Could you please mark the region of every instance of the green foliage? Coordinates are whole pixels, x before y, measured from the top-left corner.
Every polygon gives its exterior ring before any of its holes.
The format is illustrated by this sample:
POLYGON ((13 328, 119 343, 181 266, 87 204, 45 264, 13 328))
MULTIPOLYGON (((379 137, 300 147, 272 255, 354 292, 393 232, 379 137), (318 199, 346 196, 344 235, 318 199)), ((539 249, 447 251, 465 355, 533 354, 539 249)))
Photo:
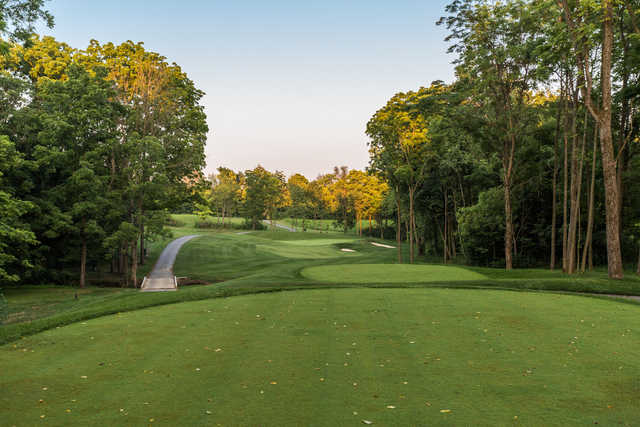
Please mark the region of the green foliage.
POLYGON ((461 239, 464 243, 464 249, 466 257, 471 263, 490 266, 496 258, 496 253, 500 253, 505 249, 500 244, 504 235, 504 193, 501 188, 496 187, 480 193, 477 204, 472 206, 461 208, 458 212, 459 231, 461 239))
POLYGON ((268 171, 261 166, 257 166, 256 169, 245 171, 246 183, 246 196, 244 206, 244 210, 246 218, 250 222, 253 229, 255 229, 261 220, 268 217, 273 220, 277 209, 284 204, 284 190, 285 186, 284 177, 281 172, 272 173, 268 171))

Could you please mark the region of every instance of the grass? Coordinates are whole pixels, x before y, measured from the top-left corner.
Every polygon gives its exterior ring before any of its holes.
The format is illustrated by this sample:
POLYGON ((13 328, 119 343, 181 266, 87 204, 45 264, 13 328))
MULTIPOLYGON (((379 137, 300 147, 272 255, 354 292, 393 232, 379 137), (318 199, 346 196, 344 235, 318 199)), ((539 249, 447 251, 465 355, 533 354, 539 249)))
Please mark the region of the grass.
MULTIPOLYGON (((397 250, 375 247, 368 240, 341 233, 291 233, 284 231, 262 231, 239 235, 237 231, 203 230, 193 228, 194 215, 174 216, 183 226, 170 228, 174 237, 199 233, 200 238, 188 242, 179 253, 174 270, 176 276, 184 276, 214 284, 213 286, 190 286, 173 293, 142 294, 128 289, 88 288, 77 302, 73 297, 75 290, 69 287, 34 287, 3 290, 9 300, 0 311, 12 314, 11 323, 0 326, 0 344, 10 342, 25 336, 56 327, 105 315, 174 303, 272 291, 320 288, 353 287, 431 287, 532 290, 633 295, 640 295, 640 280, 631 273, 622 281, 608 280, 605 271, 569 276, 541 269, 505 271, 497 269, 442 266, 420 263, 413 266, 394 266, 397 250), (369 268, 363 264, 384 264, 380 274, 373 274, 370 281, 362 276, 369 268), (324 275, 308 276, 317 268, 327 269, 324 275), (343 275, 340 269, 348 269, 359 274, 343 275), (354 250, 353 254, 342 252, 343 248, 354 250), (326 274, 330 270, 336 274, 326 274)), ((150 244, 150 256, 140 275, 151 268, 160 251, 170 239, 164 239, 150 244)), ((404 247, 405 260, 408 249, 404 247)))
POLYGON ((640 383, 639 307, 599 299, 550 294, 440 289, 373 289, 357 288, 271 293, 164 306, 104 317, 55 329, 0 347, 0 411, 4 425, 32 425, 44 422, 56 425, 141 425, 361 425, 364 419, 379 425, 633 425, 640 416, 640 383))
POLYGON ((413 283, 440 282, 451 280, 459 282, 463 281, 484 280, 488 278, 484 275, 465 269, 451 266, 388 264, 355 264, 353 265, 331 265, 312 267, 303 270, 302 275, 312 280, 319 281, 326 281, 334 283, 356 283, 360 284, 377 283, 389 284, 396 283, 413 283))

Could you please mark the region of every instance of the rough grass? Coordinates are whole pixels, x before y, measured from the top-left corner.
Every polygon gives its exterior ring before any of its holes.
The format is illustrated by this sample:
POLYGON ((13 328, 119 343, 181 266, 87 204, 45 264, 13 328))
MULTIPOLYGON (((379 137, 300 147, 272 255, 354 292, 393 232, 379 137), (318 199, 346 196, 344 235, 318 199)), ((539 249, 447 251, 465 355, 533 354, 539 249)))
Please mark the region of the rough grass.
POLYGON ((639 399, 640 307, 590 298, 547 294, 436 289, 369 289, 359 288, 275 293, 178 304, 105 317, 52 330, 0 347, 0 411, 3 425, 144 425, 361 425, 365 419, 380 425, 634 425, 640 416, 639 399))

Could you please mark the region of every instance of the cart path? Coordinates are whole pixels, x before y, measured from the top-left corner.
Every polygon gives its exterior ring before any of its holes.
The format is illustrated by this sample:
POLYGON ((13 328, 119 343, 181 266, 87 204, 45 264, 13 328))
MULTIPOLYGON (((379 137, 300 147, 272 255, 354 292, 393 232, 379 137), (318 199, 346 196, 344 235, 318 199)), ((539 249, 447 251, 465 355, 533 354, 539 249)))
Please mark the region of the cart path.
MULTIPOLYGON (((296 229, 285 225, 274 222, 273 225, 274 226, 278 228, 280 228, 290 232, 296 232, 296 229)), ((271 222, 268 220, 263 220, 263 224, 264 224, 269 227, 270 225, 271 227, 271 222)))
POLYGON ((177 286, 173 272, 173 267, 177 255, 182 246, 190 240, 200 236, 201 235, 191 235, 178 238, 170 242, 164 249, 160 255, 148 277, 144 280, 141 291, 173 291, 177 290, 177 286))

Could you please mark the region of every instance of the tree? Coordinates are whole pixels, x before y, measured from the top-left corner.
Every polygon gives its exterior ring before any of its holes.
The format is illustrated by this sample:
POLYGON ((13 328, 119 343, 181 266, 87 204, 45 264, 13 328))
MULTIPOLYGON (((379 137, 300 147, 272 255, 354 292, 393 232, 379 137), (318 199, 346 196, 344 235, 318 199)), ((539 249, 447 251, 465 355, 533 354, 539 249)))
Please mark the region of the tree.
POLYGON ((623 270, 620 237, 620 206, 618 178, 617 173, 618 157, 614 151, 612 131, 612 77, 614 34, 614 0, 606 0, 584 3, 561 0, 562 16, 572 42, 573 51, 584 83, 581 87, 582 97, 586 107, 597 123, 599 129, 602 163, 605 185, 608 269, 609 277, 619 279, 623 277, 623 270), (601 45, 600 66, 601 64, 600 81, 601 94, 599 103, 593 98, 594 82, 591 58, 593 44, 601 45), (597 27, 602 28, 598 35, 594 34, 597 27))
POLYGON ((21 168, 23 160, 21 156, 6 136, 0 136, 0 284, 7 282, 16 282, 21 279, 20 272, 32 266, 26 255, 30 246, 37 243, 35 236, 23 219, 24 215, 33 207, 31 203, 18 199, 14 194, 14 188, 3 178, 4 172, 10 172, 14 169, 21 168))
POLYGON ((9 42, 27 42, 34 32, 34 25, 38 20, 43 20, 48 27, 52 28, 54 24, 54 18, 49 12, 43 9, 45 0, 7 0, 0 3, 0 51, 0 55, 5 54, 9 47, 7 41, 1 39, 3 37, 7 37, 9 42))
POLYGON ((94 248, 101 250, 100 236, 104 233, 102 215, 106 202, 108 171, 106 167, 106 157, 116 139, 117 132, 116 125, 118 118, 124 114, 123 108, 113 101, 114 93, 112 86, 104 79, 105 69, 93 76, 75 64, 69 68, 67 80, 45 80, 38 85, 35 102, 30 106, 29 111, 39 125, 38 138, 40 145, 31 152, 32 160, 40 162, 55 158, 56 178, 52 185, 39 194, 40 203, 52 202, 56 204, 62 216, 66 218, 67 232, 80 240, 80 286, 84 288, 85 280, 88 240, 94 241, 94 248))
POLYGON ((279 172, 271 173, 259 165, 255 169, 245 171, 246 183, 246 197, 244 207, 246 217, 255 231, 261 220, 267 217, 273 221, 276 210, 281 207, 285 199, 284 194, 286 186, 283 174, 279 172))
POLYGON ((513 244, 514 236, 512 198, 512 188, 515 165, 516 151, 531 120, 528 112, 527 97, 543 73, 535 55, 541 42, 538 31, 538 16, 525 0, 512 0, 504 2, 491 2, 483 0, 455 0, 445 8, 450 15, 440 20, 439 24, 445 24, 451 33, 446 40, 456 40, 448 51, 459 53, 460 57, 457 61, 457 73, 460 78, 472 79, 472 91, 475 102, 479 103, 487 114, 487 139, 492 145, 492 149, 501 157, 504 194, 505 220, 505 262, 507 271, 513 268, 513 244))
POLYGON ((215 185, 212 188, 212 198, 214 202, 220 209, 223 228, 225 225, 225 218, 228 216, 232 216, 232 213, 240 201, 241 193, 241 184, 238 175, 228 168, 219 167, 215 185))

